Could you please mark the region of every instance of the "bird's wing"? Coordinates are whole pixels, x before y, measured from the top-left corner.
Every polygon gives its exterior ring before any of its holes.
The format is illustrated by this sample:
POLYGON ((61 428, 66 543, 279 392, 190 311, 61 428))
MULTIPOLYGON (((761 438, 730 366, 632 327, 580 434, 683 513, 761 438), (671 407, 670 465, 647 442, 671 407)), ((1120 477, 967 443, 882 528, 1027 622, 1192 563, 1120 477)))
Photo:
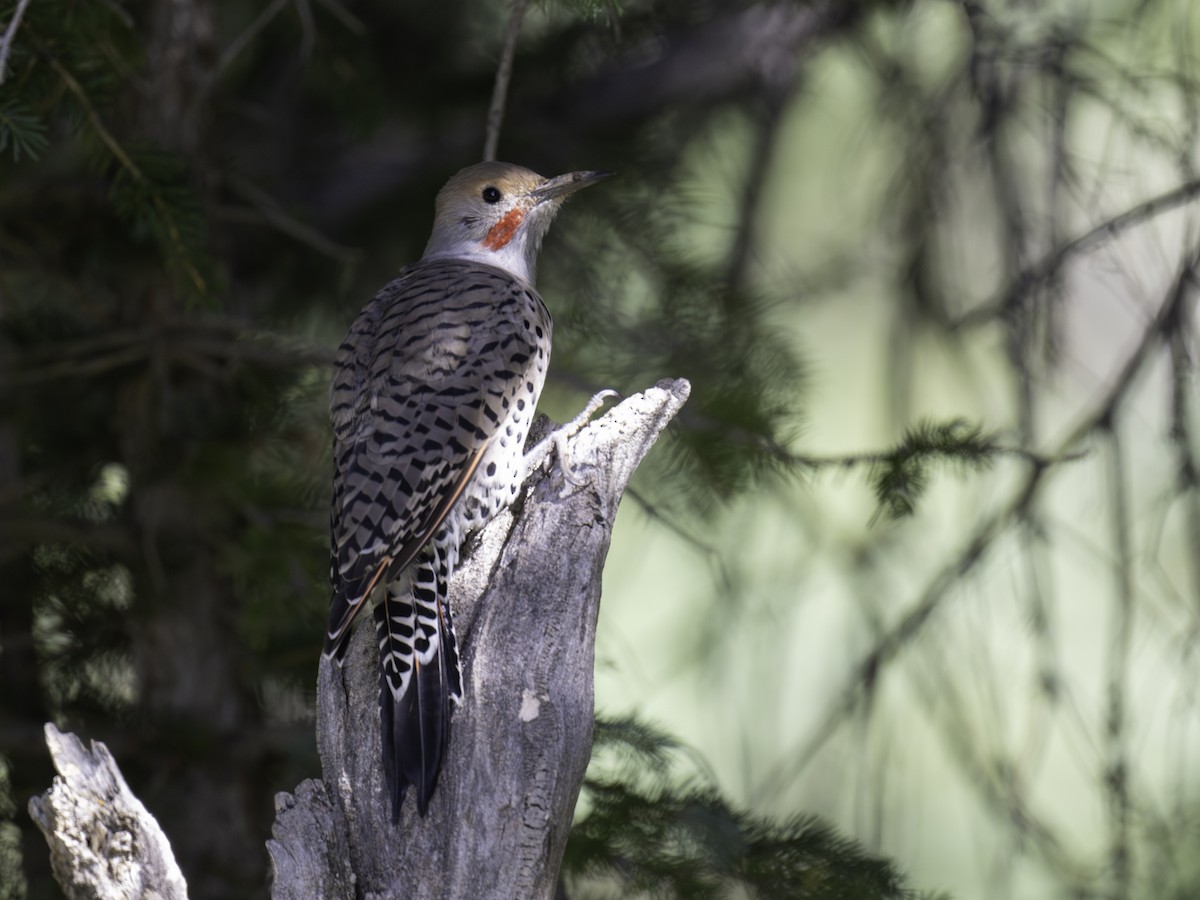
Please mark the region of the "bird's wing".
POLYGON ((378 583, 407 566, 436 532, 466 488, 485 451, 548 342, 549 318, 533 287, 500 270, 477 264, 444 260, 419 264, 383 289, 356 320, 339 350, 331 398, 335 464, 331 533, 331 576, 334 587, 325 652, 336 652, 360 606, 378 583))

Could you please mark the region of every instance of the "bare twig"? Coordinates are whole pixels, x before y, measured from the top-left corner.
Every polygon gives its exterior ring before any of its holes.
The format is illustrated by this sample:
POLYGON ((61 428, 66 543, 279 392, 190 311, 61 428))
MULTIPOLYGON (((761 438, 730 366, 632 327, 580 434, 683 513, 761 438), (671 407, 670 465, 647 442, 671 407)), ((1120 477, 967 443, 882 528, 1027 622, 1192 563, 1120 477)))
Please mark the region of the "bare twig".
POLYGON ((678 521, 667 515, 650 501, 648 497, 633 488, 626 488, 626 495, 635 501, 650 518, 664 526, 709 562, 722 589, 726 591, 732 590, 733 579, 718 549, 714 546, 698 538, 686 530, 678 521))
POLYGON ((969 312, 956 323, 957 327, 982 324, 1009 310, 1015 298, 1055 276, 1067 262, 1076 256, 1162 213, 1171 211, 1190 202, 1200 194, 1200 179, 1193 179, 1180 184, 1171 190, 1142 202, 1107 220, 1063 244, 1020 272, 1009 287, 998 296, 969 312))
POLYGON ((313 13, 309 0, 296 0, 296 7, 302 30, 301 55, 305 61, 310 59, 315 45, 316 31, 313 13))
POLYGON ((1126 484, 1126 466, 1120 437, 1116 429, 1109 427, 1109 486, 1111 494, 1113 542, 1115 551, 1115 608, 1112 620, 1108 666, 1108 712, 1105 729, 1107 741, 1105 787, 1109 807, 1110 849, 1109 867, 1114 900, 1127 900, 1131 889, 1130 829, 1131 811, 1129 785, 1129 739, 1127 729, 1127 685, 1134 628, 1133 566, 1126 484))
MULTIPOLYGON (((784 465, 816 472, 832 469, 848 470, 894 462, 903 444, 889 449, 845 454, 816 455, 790 452, 783 444, 746 429, 713 419, 700 412, 691 412, 685 409, 680 415, 680 420, 688 429, 702 433, 721 433, 722 439, 738 447, 750 448, 766 455, 784 465)), ((1004 456, 1021 460, 1035 466, 1048 466, 1077 461, 1087 457, 1089 451, 1063 449, 1061 455, 1039 453, 1024 448, 995 443, 987 443, 978 448, 981 456, 1004 456)))
POLYGON ((917 680, 917 697, 932 718, 949 705, 947 699, 956 697, 955 713, 956 721, 944 728, 948 750, 964 775, 963 782, 995 811, 997 822, 1006 823, 1015 829, 1022 846, 1029 846, 1055 871, 1068 873, 1072 881, 1082 884, 1088 876, 1089 869, 1069 840, 1063 839, 1063 830, 1053 817, 1039 814, 1027 791, 1022 789, 1020 773, 1012 759, 983 748, 970 738, 971 728, 965 724, 975 712, 960 695, 958 677, 949 675, 942 667, 946 661, 937 654, 926 654, 921 661, 932 666, 932 671, 917 680))
MULTIPOLYGON (((788 455, 786 461, 814 471, 819 471, 832 468, 847 469, 884 464, 895 461, 897 450, 826 456, 788 455)), ((1006 456, 1022 460, 1036 467, 1047 467, 1066 462, 1074 462, 1086 458, 1090 452, 1086 450, 1064 451, 1061 455, 1041 454, 1021 448, 994 444, 986 444, 979 450, 982 456, 1006 456)))
POLYGON ((118 4, 115 0, 99 0, 100 4, 110 11, 127 28, 133 28, 136 23, 132 15, 118 4))
POLYGON ((150 355, 147 343, 138 342, 104 353, 80 357, 70 357, 43 365, 10 372, 0 377, 0 382, 9 385, 26 385, 66 378, 94 377, 113 370, 145 360, 150 355))
POLYGON ((507 95, 515 56, 516 46, 528 0, 514 0, 512 14, 510 18, 496 75, 487 121, 487 131, 483 156, 484 161, 495 161, 498 146, 499 134, 503 120, 507 95))
MULTIPOLYGON (((1169 340, 1172 375, 1172 422, 1170 436, 1176 454, 1178 498, 1185 504, 1184 525, 1189 547, 1200 547, 1200 497, 1197 493, 1200 488, 1200 476, 1193 453, 1193 427, 1189 413, 1189 406, 1195 371, 1195 366, 1189 351, 1192 316, 1184 304, 1180 304, 1177 321, 1171 323, 1169 340)), ((1188 562, 1194 597, 1200 600, 1200 560, 1193 553, 1188 562)), ((1200 610, 1194 610, 1193 634, 1200 633, 1200 610)))
POLYGON ((366 27, 362 20, 351 13, 337 0, 316 0, 345 27, 355 35, 361 36, 366 34, 366 27))
MULTIPOLYGON (((342 263, 355 263, 363 256, 360 250, 337 243, 310 226, 288 214, 272 196, 246 179, 234 176, 229 181, 229 186, 255 208, 269 225, 286 235, 320 253, 342 263)), ((232 219, 237 216, 236 211, 230 211, 225 214, 232 219)))
POLYGON ((11 51, 11 47, 21 21, 30 0, 19 0, 18 4, 11 20, 0 41, 0 86, 4 83, 9 55, 11 51))
MULTIPOLYGON (((976 566, 999 536, 1024 517, 1051 467, 1034 464, 1010 501, 982 521, 958 554, 938 572, 908 614, 881 637, 859 663, 807 742, 761 781, 762 796, 778 794, 798 773, 802 772, 848 716, 869 696, 870 686, 876 682, 882 669, 893 661, 921 633, 964 576, 976 566)), ((1102 399, 1060 442, 1058 451, 1049 454, 1049 459, 1060 459, 1088 435, 1112 419, 1139 374, 1153 356, 1151 352, 1169 338, 1168 324, 1175 321, 1194 281, 1194 271, 1200 263, 1200 246, 1187 257, 1156 316, 1145 329, 1140 341, 1102 399)))
POLYGON ((219 59, 210 76, 210 82, 216 80, 232 63, 236 58, 291 0, 273 0, 251 23, 243 32, 229 44, 219 59))
POLYGON ((795 87, 795 72, 789 72, 786 80, 768 85, 763 96, 765 107, 762 111, 754 139, 752 160, 742 191, 736 229, 731 249, 726 278, 728 290, 725 296, 727 313, 735 314, 739 311, 731 307, 737 300, 738 293, 743 289, 754 249, 757 245, 760 208, 767 179, 770 173, 781 127, 795 87))
MULTIPOLYGON (((47 352, 22 354, 17 364, 0 370, 0 386, 28 385, 61 379, 100 375, 125 366, 145 364, 156 357, 166 364, 182 363, 193 366, 222 365, 241 363, 267 368, 292 369, 307 366, 327 366, 333 363, 332 352, 327 348, 312 346, 265 331, 226 330, 202 317, 190 322, 185 320, 168 327, 147 327, 137 331, 122 331, 94 338, 55 343, 47 352)), ((219 369, 207 369, 212 374, 219 369)))
POLYGON ((880 672, 898 656, 925 627, 956 585, 984 556, 997 537, 1006 531, 1015 516, 1031 502, 1041 482, 1050 469, 1035 466, 1027 473, 1024 483, 1011 501, 983 520, 961 552, 940 570, 915 606, 891 629, 883 634, 871 650, 854 669, 846 685, 816 728, 811 731, 812 736, 797 752, 793 753, 761 782, 759 796, 773 796, 782 791, 796 775, 804 770, 822 747, 836 733, 838 724, 847 718, 869 694, 870 686, 876 682, 880 672))

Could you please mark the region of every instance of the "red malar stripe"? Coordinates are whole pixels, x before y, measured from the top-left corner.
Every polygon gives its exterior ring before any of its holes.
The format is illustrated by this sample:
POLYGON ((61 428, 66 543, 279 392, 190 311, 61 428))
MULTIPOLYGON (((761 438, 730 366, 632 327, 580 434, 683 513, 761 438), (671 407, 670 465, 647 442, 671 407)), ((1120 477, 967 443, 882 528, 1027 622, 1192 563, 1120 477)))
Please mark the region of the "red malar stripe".
POLYGON ((509 242, 520 226, 525 216, 525 211, 519 208, 515 208, 508 213, 490 229, 483 242, 484 246, 492 250, 499 250, 509 242))

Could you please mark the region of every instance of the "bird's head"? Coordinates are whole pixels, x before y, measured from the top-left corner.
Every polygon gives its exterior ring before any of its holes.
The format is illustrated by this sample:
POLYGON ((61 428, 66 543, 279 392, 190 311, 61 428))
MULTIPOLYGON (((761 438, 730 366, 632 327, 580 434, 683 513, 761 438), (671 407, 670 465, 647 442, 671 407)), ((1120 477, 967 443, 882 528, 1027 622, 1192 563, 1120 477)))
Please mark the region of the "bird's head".
POLYGON ((445 258, 473 260, 502 268, 533 283, 538 252, 550 222, 568 195, 605 177, 608 173, 583 171, 547 179, 521 166, 497 162, 484 162, 463 169, 453 176, 438 194, 433 230, 423 258, 445 258))

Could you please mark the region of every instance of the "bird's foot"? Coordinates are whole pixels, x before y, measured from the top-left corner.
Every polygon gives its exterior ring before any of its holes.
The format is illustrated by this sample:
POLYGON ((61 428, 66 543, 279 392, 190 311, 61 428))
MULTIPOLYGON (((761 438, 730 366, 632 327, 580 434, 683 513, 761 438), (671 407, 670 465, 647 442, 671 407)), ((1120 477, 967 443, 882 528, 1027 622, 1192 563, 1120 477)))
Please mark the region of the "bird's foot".
POLYGON ((567 442, 584 428, 608 399, 619 396, 616 391, 605 388, 592 397, 581 412, 569 422, 557 428, 537 443, 531 451, 526 454, 526 473, 527 477, 539 468, 548 465, 550 458, 550 451, 554 450, 559 460, 565 479, 570 483, 577 486, 584 484, 584 480, 576 476, 570 462, 567 442))

